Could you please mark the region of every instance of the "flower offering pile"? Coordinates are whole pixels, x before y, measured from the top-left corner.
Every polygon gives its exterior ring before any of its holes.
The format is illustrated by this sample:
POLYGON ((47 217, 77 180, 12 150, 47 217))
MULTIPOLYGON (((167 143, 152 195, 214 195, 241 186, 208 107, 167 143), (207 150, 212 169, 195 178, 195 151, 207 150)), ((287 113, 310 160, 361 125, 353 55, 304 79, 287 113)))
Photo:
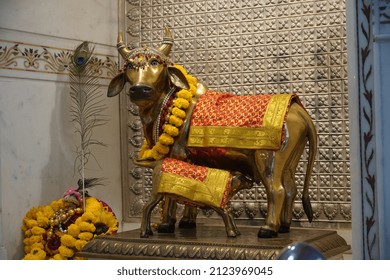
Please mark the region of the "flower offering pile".
POLYGON ((25 255, 23 259, 28 260, 44 260, 53 259, 58 260, 83 259, 76 255, 90 240, 99 235, 107 235, 116 233, 118 229, 118 220, 110 207, 102 201, 90 196, 85 197, 85 204, 79 192, 75 189, 71 189, 66 192, 62 198, 50 203, 50 205, 34 207, 28 211, 23 221, 22 229, 24 233, 24 245, 25 255))

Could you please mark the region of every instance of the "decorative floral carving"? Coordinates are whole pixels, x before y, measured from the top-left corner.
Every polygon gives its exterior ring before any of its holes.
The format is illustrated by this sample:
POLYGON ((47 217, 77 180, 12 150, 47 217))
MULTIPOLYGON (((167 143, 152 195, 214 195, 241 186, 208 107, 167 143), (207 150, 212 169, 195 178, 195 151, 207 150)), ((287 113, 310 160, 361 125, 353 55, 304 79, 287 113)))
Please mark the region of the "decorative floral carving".
POLYGON ((257 214, 259 210, 259 204, 255 202, 246 202, 245 205, 245 211, 248 218, 253 219, 257 214))
MULTIPOLYGON (((22 70, 39 72, 57 74, 59 73, 64 74, 68 74, 69 66, 71 62, 72 52, 71 50, 62 50, 55 48, 45 47, 27 44, 28 43, 15 43, 4 41, 0 41, 0 68, 15 70, 22 70)), ((113 57, 97 55, 92 58, 92 64, 94 68, 93 73, 103 79, 110 79, 115 76, 118 70, 118 64, 113 57)))
POLYGON ((360 86, 359 91, 361 105, 360 112, 361 117, 360 124, 361 153, 362 161, 361 165, 362 172, 361 176, 363 205, 362 214, 362 222, 364 226, 363 234, 364 238, 364 255, 367 255, 369 259, 373 259, 373 253, 376 249, 378 245, 376 213, 376 183, 375 160, 376 156, 374 142, 375 142, 374 127, 374 110, 373 106, 374 92, 372 86, 372 44, 373 40, 372 35, 372 2, 368 1, 362 0, 359 6, 363 15, 359 21, 360 30, 364 37, 358 47, 359 58, 360 62, 359 77, 360 86))
POLYGON ((13 65, 15 66, 17 65, 16 61, 12 59, 12 58, 18 54, 17 44, 12 47, 9 48, 8 46, 0 46, 0 67, 4 67, 13 65))
POLYGON ((300 220, 304 215, 305 214, 302 205, 295 203, 294 202, 293 210, 293 214, 294 218, 300 220))
POLYGON ((67 51, 61 51, 58 53, 51 54, 45 47, 44 50, 43 57, 46 59, 47 63, 45 66, 45 69, 54 71, 58 71, 62 72, 67 70, 71 62, 71 58, 72 56, 71 52, 67 51))
POLYGON ((380 23, 383 24, 390 24, 390 8, 389 1, 384 0, 380 0, 379 9, 380 13, 379 14, 380 23))
POLYGON ((321 204, 317 203, 312 203, 313 217, 314 219, 318 219, 321 216, 323 207, 322 206, 321 204))
POLYGON ((337 205, 333 204, 325 204, 324 207, 324 212, 326 216, 329 220, 333 220, 336 215, 338 212, 337 205))
POLYGON ((352 214, 351 205, 349 204, 341 204, 340 207, 340 212, 346 220, 351 220, 352 216, 352 214))

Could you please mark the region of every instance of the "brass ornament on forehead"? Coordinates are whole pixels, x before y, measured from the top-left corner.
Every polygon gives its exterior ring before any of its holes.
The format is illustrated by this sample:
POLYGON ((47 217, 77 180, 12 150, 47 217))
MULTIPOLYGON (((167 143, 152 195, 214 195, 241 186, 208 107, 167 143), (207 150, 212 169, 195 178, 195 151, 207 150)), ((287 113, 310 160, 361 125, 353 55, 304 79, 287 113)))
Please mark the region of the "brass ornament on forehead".
POLYGON ((173 63, 171 59, 162 53, 155 49, 150 47, 145 46, 143 47, 137 48, 131 51, 127 56, 125 60, 125 64, 126 66, 130 64, 133 68, 138 69, 144 69, 146 65, 147 65, 152 58, 156 60, 160 64, 165 66, 172 65, 173 65, 173 63))

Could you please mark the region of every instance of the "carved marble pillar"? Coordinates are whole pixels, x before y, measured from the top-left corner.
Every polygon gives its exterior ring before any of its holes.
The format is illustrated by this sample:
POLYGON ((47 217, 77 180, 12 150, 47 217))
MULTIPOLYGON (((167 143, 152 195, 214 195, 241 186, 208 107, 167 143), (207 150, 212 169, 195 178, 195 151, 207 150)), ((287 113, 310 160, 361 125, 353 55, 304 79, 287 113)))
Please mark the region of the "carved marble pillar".
POLYGON ((386 113, 390 104, 390 95, 388 94, 390 70, 390 2, 382 0, 376 1, 361 0, 357 1, 347 1, 347 23, 349 79, 351 154, 351 175, 352 199, 353 255, 355 259, 390 259, 390 248, 389 233, 390 220, 387 215, 390 209, 386 199, 390 197, 389 184, 390 175, 388 171, 390 167, 389 157, 390 153, 386 146, 390 138, 389 124, 390 118, 386 113))

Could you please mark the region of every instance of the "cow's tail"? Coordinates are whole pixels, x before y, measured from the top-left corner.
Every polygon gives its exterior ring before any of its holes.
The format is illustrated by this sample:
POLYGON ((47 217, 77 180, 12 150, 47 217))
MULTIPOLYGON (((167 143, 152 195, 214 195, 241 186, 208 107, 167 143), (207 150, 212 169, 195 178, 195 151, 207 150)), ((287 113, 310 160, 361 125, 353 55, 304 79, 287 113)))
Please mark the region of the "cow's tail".
POLYGON ((307 136, 309 144, 309 152, 306 170, 302 199, 303 207, 306 214, 310 223, 313 219, 313 213, 309 195, 309 189, 311 176, 317 151, 317 134, 315 126, 309 115, 305 112, 307 114, 303 114, 307 124, 308 124, 307 136))

